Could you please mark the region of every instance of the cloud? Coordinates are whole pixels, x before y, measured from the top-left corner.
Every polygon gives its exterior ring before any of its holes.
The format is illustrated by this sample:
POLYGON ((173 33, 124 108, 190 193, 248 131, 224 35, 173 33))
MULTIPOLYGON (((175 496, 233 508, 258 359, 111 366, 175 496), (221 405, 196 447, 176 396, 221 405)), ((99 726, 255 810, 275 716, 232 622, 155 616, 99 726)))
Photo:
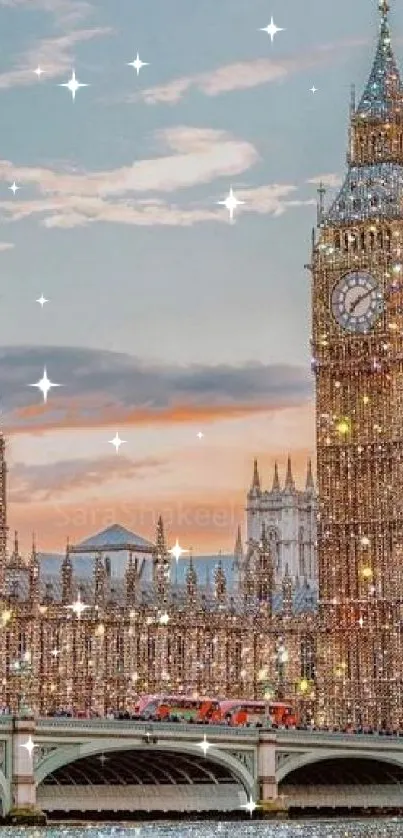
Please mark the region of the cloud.
POLYGON ((15 243, 3 242, 0 241, 0 251, 5 251, 11 249, 12 249, 15 247, 15 243))
MULTIPOLYGON (((178 126, 157 132, 156 141, 171 151, 170 155, 137 161, 131 165, 110 171, 90 173, 77 173, 40 168, 16 167, 8 161, 0 161, 0 178, 7 180, 14 176, 22 184, 35 186, 42 195, 89 198, 104 198, 132 193, 142 193, 152 191, 169 192, 211 182, 220 176, 235 176, 249 168, 258 160, 257 152, 252 143, 232 137, 227 131, 178 126)), ((18 205, 10 200, 10 206, 18 205)))
POLYGON ((93 6, 85 0, 0 0, 0 6, 4 6, 18 9, 28 7, 28 10, 38 10, 52 15, 56 24, 63 26, 77 22, 88 16, 93 10, 93 6))
POLYGON ((137 94, 131 94, 124 99, 128 102, 133 102, 141 99, 148 104, 162 103, 173 104, 178 103, 191 88, 208 96, 216 96, 225 93, 253 88, 260 85, 284 79, 290 75, 303 72, 314 67, 325 65, 334 60, 343 60, 346 49, 356 48, 365 44, 366 40, 349 40, 339 43, 324 45, 308 53, 301 54, 295 57, 279 59, 259 59, 248 62, 239 62, 224 66, 212 71, 175 79, 165 85, 157 86, 146 89, 137 94))
POLYGON ((39 83, 34 71, 38 64, 45 71, 41 85, 47 79, 51 79, 59 76, 63 73, 70 73, 74 58, 74 48, 78 43, 111 34, 111 28, 97 28, 76 30, 70 33, 56 37, 44 39, 37 43, 22 55, 17 62, 16 66, 12 69, 0 74, 0 89, 5 89, 17 86, 27 86, 39 83))
POLYGON ((100 458, 93 460, 74 459, 52 463, 31 465, 23 463, 14 463, 12 471, 12 480, 9 495, 12 503, 41 503, 55 500, 78 489, 92 489, 116 480, 134 479, 142 479, 146 473, 160 471, 165 465, 165 460, 149 457, 142 460, 132 460, 120 455, 100 458))
POLYGON ((276 409, 309 400, 311 393, 310 373, 303 367, 252 363, 236 367, 225 365, 205 366, 197 365, 181 366, 158 364, 147 364, 129 355, 100 350, 60 347, 11 346, 0 349, 0 388, 5 429, 12 433, 29 429, 36 431, 58 428, 122 426, 126 424, 177 423, 195 421, 198 417, 211 420, 276 409), (38 380, 46 364, 50 379, 63 384, 63 390, 51 392, 47 405, 41 403, 39 393, 26 385, 38 380))
MULTIPOLYGON (((217 221, 228 224, 228 214, 223 207, 217 206, 217 200, 225 196, 221 193, 211 198, 208 207, 204 201, 196 208, 193 203, 183 206, 159 197, 153 193, 169 193, 210 183, 219 178, 235 178, 253 166, 259 159, 257 151, 250 142, 233 137, 227 131, 178 126, 157 132, 155 138, 159 146, 168 147, 170 154, 134 162, 132 165, 109 171, 88 173, 37 167, 17 167, 7 160, 0 161, 0 178, 7 182, 17 180, 23 187, 16 199, 0 202, 0 210, 6 220, 19 221, 32 216, 40 217, 42 225, 48 227, 71 228, 97 222, 150 226, 154 225, 187 226, 202 222, 217 221), (24 193, 31 187, 40 196, 24 199, 24 193), (153 197, 143 197, 148 191, 153 197)), ((253 188, 237 189, 237 197, 245 203, 241 211, 279 215, 288 208, 311 204, 313 200, 305 201, 288 198, 298 188, 291 184, 268 184, 253 188)))

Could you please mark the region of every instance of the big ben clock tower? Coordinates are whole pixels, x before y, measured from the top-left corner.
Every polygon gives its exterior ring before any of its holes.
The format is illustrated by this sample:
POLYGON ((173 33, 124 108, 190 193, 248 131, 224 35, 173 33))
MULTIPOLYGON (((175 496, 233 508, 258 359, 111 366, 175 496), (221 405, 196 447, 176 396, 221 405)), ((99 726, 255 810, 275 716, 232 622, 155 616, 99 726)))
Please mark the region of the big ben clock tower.
POLYGON ((379 0, 380 32, 375 59, 365 91, 358 106, 352 101, 347 175, 338 196, 328 211, 319 208, 319 235, 312 254, 313 294, 312 363, 316 381, 316 423, 319 508, 318 537, 319 587, 319 628, 317 670, 318 722, 330 725, 392 727, 403 724, 403 650, 402 646, 403 558, 403 88, 390 42, 388 2, 379 0))

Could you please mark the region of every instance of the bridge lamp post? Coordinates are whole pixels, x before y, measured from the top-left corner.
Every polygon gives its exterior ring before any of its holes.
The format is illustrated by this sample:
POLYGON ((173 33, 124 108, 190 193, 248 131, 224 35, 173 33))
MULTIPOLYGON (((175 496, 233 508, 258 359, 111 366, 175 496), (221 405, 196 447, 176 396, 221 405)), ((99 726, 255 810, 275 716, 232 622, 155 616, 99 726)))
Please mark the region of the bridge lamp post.
POLYGON ((278 643, 276 653, 277 685, 277 696, 280 700, 285 698, 285 671, 289 658, 288 652, 283 643, 283 639, 281 638, 278 643))

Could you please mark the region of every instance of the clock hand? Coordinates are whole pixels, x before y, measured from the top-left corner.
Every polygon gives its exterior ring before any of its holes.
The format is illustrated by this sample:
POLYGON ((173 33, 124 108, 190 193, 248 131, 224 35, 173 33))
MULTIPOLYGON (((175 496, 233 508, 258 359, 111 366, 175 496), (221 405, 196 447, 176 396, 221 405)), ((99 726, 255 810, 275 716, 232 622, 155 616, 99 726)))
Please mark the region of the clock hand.
POLYGON ((371 287, 371 289, 367 291, 356 299, 356 300, 352 302, 349 308, 349 314, 352 314, 360 303, 373 293, 373 289, 371 287))

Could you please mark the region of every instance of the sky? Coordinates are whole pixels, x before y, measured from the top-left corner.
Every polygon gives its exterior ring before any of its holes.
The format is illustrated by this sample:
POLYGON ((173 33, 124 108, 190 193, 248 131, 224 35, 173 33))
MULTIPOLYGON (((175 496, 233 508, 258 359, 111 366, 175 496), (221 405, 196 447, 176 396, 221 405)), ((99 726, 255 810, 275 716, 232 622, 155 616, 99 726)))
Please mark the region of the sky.
MULTIPOLYGON (((276 458, 282 475, 290 452, 297 484, 303 485, 307 458, 314 456, 313 384, 309 366, 310 277, 304 266, 310 259, 311 230, 316 220, 316 190, 321 178, 328 186, 326 201, 330 201, 345 172, 350 85, 354 82, 359 95, 370 72, 378 30, 377 0, 305 0, 202 0, 146 0, 0 0, 0 403, 2 428, 7 439, 9 526, 19 530, 21 546, 28 550, 33 530, 40 550, 63 551, 68 535, 73 544, 115 522, 152 538, 157 515, 164 514, 170 544, 177 540, 196 554, 231 551, 257 456, 264 487, 269 486, 276 458), (41 379, 45 365, 50 381, 63 385, 50 391, 46 405, 38 389, 27 386, 41 379), (232 224, 223 202, 231 189, 241 202, 232 224), (82 86, 74 99, 64 86, 74 71, 82 86), (281 31, 272 39, 262 30, 272 18, 281 31), (145 65, 138 74, 129 65, 138 53, 145 65), (125 442, 117 453, 109 441, 117 433, 125 442), (35 301, 43 294, 49 301, 43 307, 35 301), (14 182, 20 187, 14 196, 8 187, 14 182)), ((403 6, 391 0, 391 25, 396 56, 403 59, 403 6)))

